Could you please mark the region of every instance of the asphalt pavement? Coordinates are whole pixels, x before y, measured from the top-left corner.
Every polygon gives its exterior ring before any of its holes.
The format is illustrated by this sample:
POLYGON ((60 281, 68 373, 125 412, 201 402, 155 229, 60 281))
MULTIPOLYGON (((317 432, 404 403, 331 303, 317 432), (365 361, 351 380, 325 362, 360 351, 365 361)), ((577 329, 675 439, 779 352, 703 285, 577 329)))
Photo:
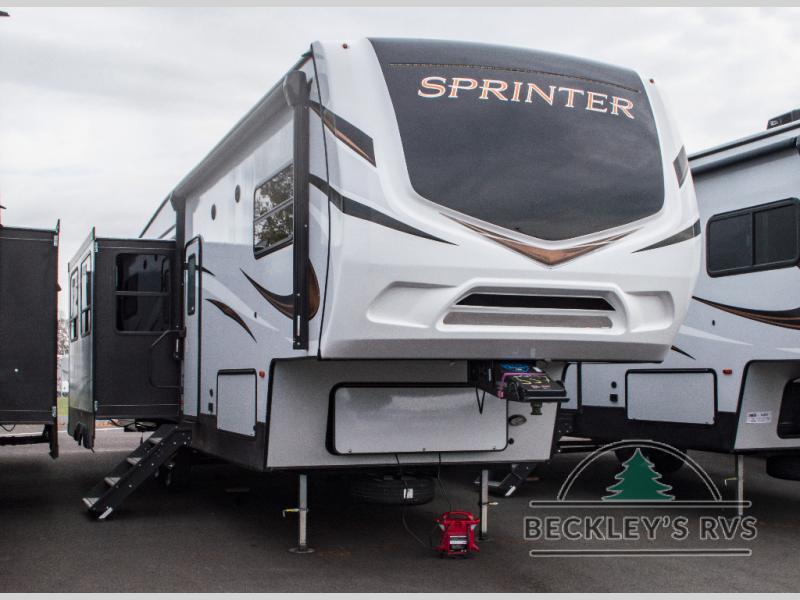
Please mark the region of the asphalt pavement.
MULTIPOLYGON (((295 543, 296 515, 282 516, 282 509, 295 506, 296 479, 291 473, 257 474, 224 463, 196 466, 188 490, 171 493, 152 480, 143 486, 106 522, 94 522, 86 513, 81 497, 139 442, 139 435, 110 430, 100 432, 96 452, 89 452, 62 435, 60 459, 50 460, 44 446, 0 447, 0 592, 263 592, 286 591, 359 592, 381 591, 558 592, 657 592, 799 591, 800 483, 767 478, 761 458, 746 459, 746 497, 754 504, 747 513, 757 520, 757 538, 707 544, 702 548, 747 547, 751 556, 698 556, 530 557, 530 549, 588 548, 585 542, 525 540, 525 517, 545 514, 529 506, 529 500, 551 500, 583 454, 561 455, 538 471, 538 479, 490 509, 490 540, 481 544, 480 554, 470 559, 441 559, 406 531, 401 518, 422 542, 426 542, 436 516, 449 507, 476 511, 475 469, 453 468, 442 470, 444 490, 432 504, 404 509, 351 503, 346 492, 346 483, 334 475, 314 474, 310 484, 310 541, 316 552, 300 556, 287 551, 295 543)), ((596 462, 591 473, 576 481, 575 494, 591 498, 614 482, 621 468, 614 458, 608 456, 596 462)), ((723 483, 734 472, 731 456, 692 453, 728 499, 733 497, 733 487, 723 483)), ((686 468, 662 480, 680 490, 703 494, 692 472, 686 468)), ((634 549, 654 548, 666 542, 645 539, 625 546, 634 549)), ((616 509, 634 517, 637 509, 616 509)), ((679 547, 697 547, 689 540, 679 547)), ((607 542, 596 547, 619 547, 607 542)))

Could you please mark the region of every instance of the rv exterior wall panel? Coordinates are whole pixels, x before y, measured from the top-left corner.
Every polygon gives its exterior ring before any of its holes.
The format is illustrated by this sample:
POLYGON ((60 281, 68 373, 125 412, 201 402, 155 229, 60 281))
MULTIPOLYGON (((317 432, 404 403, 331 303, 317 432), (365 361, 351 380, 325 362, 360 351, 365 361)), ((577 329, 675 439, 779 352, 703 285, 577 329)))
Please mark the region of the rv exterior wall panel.
POLYGON ((55 231, 0 227, 0 423, 53 423, 55 419, 53 409, 56 403, 57 267, 58 235, 55 231))
MULTIPOLYGON (((545 403, 541 415, 531 415, 528 404, 513 404, 508 407, 510 414, 522 414, 525 418, 523 425, 508 427, 509 440, 504 449, 498 451, 434 452, 402 452, 410 447, 417 447, 427 435, 420 435, 419 443, 414 442, 415 430, 401 422, 392 422, 407 434, 401 446, 392 446, 390 439, 384 444, 380 453, 342 455, 334 453, 330 417, 331 391, 338 385, 350 383, 405 384, 426 384, 466 382, 466 363, 462 361, 322 361, 309 359, 277 362, 273 371, 268 428, 267 469, 315 467, 352 467, 376 465, 419 464, 454 463, 531 462, 547 460, 550 456, 553 429, 557 408, 555 403, 545 403)), ((454 445, 456 436, 464 444, 470 430, 455 430, 442 432, 454 445)), ((373 397, 376 411, 387 398, 377 395, 373 397)), ((490 429, 494 431, 498 424, 491 419, 490 429)), ((478 407, 474 389, 471 397, 478 407)), ((487 393, 487 407, 492 403, 487 393)))

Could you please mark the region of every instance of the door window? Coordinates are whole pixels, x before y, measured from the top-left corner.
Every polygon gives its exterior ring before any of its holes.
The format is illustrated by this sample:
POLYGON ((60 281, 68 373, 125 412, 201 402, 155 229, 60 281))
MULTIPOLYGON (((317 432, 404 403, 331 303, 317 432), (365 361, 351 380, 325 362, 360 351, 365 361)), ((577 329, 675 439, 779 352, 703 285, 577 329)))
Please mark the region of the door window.
POLYGON ((119 254, 116 259, 116 287, 115 292, 116 330, 123 333, 160 332, 169 329, 171 305, 170 301, 171 277, 169 256, 165 254, 119 254))
POLYGON ((88 335, 91 330, 91 320, 92 278, 91 256, 86 256, 81 264, 80 271, 80 323, 81 337, 88 335))

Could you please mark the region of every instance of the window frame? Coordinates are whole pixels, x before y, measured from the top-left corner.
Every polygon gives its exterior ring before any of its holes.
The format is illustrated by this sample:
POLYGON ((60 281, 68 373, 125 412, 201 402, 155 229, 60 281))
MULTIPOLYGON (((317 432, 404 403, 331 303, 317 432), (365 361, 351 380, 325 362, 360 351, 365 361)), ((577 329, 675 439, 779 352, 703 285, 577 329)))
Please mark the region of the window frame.
POLYGON ((262 186, 273 179, 280 173, 289 167, 292 167, 292 179, 294 184, 294 160, 291 158, 283 164, 283 165, 272 172, 271 175, 261 180, 255 185, 253 195, 253 210, 252 227, 253 249, 254 257, 257 260, 271 253, 293 244, 294 240, 294 231, 284 240, 277 244, 261 250, 257 250, 255 244, 256 223, 265 220, 270 216, 284 210, 291 205, 293 221, 294 219, 294 209, 295 191, 293 187, 292 192, 292 198, 275 206, 258 217, 255 216, 256 206, 256 195, 262 186))
MULTIPOLYGON (((172 312, 173 308, 172 285, 172 276, 167 277, 167 292, 162 292, 121 291, 117 289, 119 275, 117 271, 119 267, 118 262, 120 257, 132 255, 139 256, 143 255, 150 256, 163 256, 168 264, 171 273, 173 266, 169 252, 163 251, 155 251, 139 252, 133 251, 123 251, 116 254, 114 261, 115 274, 113 292, 113 326, 115 334, 126 336, 146 335, 153 336, 158 336, 172 329, 172 312), (166 298, 166 312, 168 316, 166 328, 154 331, 134 330, 121 330, 118 326, 118 312, 120 308, 120 297, 159 297, 166 298)), ((163 268, 161 274, 163 278, 163 268)))
POLYGON ((709 276, 714 278, 797 266, 800 262, 800 199, 793 197, 783 199, 732 211, 716 214, 709 218, 705 225, 706 236, 705 251, 706 271, 709 276), (794 206, 797 242, 795 255, 789 259, 756 264, 755 260, 757 244, 755 223, 757 213, 784 207, 785 206, 794 206), (749 214, 752 239, 752 249, 751 264, 747 266, 713 270, 711 266, 711 257, 713 237, 713 223, 726 219, 749 214))
POLYGON ((87 254, 78 266, 79 276, 79 322, 80 338, 88 337, 92 331, 92 323, 91 321, 93 304, 92 300, 93 284, 91 273, 93 273, 92 262, 92 254, 87 254))
POLYGON ((78 325, 80 309, 80 293, 79 270, 79 266, 77 266, 70 272, 69 287, 69 340, 74 343, 79 337, 79 325, 78 325))

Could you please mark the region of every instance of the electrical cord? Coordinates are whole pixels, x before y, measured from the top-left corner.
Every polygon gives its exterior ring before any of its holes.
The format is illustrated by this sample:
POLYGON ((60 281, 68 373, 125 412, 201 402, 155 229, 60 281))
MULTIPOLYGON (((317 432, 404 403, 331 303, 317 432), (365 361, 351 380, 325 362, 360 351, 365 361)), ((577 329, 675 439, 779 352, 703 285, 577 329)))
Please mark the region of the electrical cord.
POLYGON ((395 458, 398 465, 400 478, 403 484, 403 498, 401 514, 401 521, 404 528, 411 537, 416 540, 419 544, 427 549, 433 548, 430 542, 430 534, 429 537, 429 543, 427 544, 414 533, 408 525, 406 519, 406 490, 408 489, 406 481, 403 474, 402 466, 399 460, 399 456, 395 453, 395 458))
POLYGON ((17 425, 11 425, 10 428, 9 428, 4 425, 0 424, 0 428, 7 432, 12 432, 15 430, 16 426, 17 425))

